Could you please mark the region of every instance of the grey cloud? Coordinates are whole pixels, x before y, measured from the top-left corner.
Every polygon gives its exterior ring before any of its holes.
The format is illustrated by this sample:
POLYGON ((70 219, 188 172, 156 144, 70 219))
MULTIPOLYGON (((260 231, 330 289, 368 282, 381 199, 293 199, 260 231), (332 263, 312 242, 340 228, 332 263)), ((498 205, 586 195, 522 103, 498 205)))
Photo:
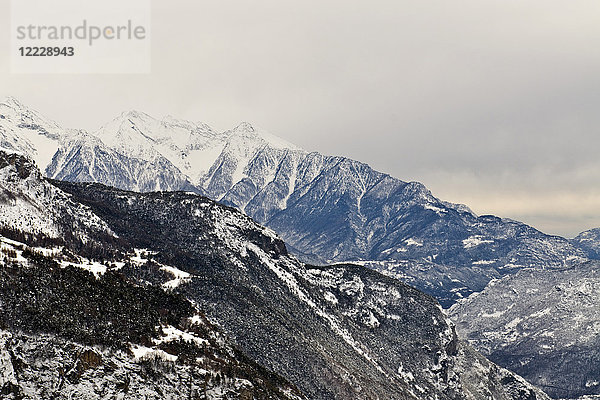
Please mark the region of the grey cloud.
MULTIPOLYGON (((442 198, 469 203, 477 211, 534 220, 542 230, 570 235, 598 224, 599 199, 588 194, 600 184, 599 144, 600 102, 599 1, 533 1, 527 2, 485 1, 294 1, 172 1, 153 2, 153 56, 152 75, 20 76, 7 74, 7 38, 0 39, 0 91, 13 95, 68 126, 94 129, 122 111, 133 107, 158 116, 167 114, 208 123, 223 130, 245 119, 307 149, 349 156, 405 180, 421 180, 442 198), (539 216, 535 216, 530 204, 543 201, 539 216)), ((5 11, 1 13, 0 24, 7 23, 5 11)))

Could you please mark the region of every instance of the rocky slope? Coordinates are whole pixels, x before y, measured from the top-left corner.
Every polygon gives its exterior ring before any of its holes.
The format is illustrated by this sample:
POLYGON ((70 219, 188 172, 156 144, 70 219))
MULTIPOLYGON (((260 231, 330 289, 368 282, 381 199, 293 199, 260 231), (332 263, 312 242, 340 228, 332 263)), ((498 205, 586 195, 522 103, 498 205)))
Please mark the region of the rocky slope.
POLYGON ((456 323, 458 333, 485 355, 495 362, 520 374, 556 398, 576 398, 583 395, 600 395, 600 313, 600 262, 588 262, 571 268, 562 270, 523 270, 516 274, 491 283, 484 291, 459 302, 450 309, 451 316, 456 323))
POLYGON ((0 262, 0 390, 4 399, 98 399, 103 398, 158 399, 205 398, 223 399, 256 398, 298 399, 303 398, 298 390, 282 378, 258 365, 229 343, 218 329, 181 296, 165 292, 158 286, 136 286, 120 272, 108 271, 99 276, 101 264, 86 260, 58 249, 33 247, 0 236, 2 256, 0 262))
MULTIPOLYGON (((12 220, 2 221, 2 246, 0 314, 3 343, 0 352, 1 390, 14 396, 32 393, 85 393, 91 398, 126 396, 125 391, 154 398, 177 398, 195 391, 197 398, 293 398, 301 396, 317 399, 377 398, 404 399, 436 398, 441 399, 545 399, 545 395, 518 377, 486 360, 457 338, 435 299, 395 280, 359 266, 345 264, 326 267, 307 266, 288 255, 285 245, 274 233, 235 210, 189 192, 136 194, 98 185, 45 181, 24 157, 2 155, 7 161, 1 169, 3 191, 36 204, 53 204, 54 198, 65 204, 50 214, 44 207, 24 210, 46 224, 45 234, 36 230, 37 223, 15 229, 12 220)), ((1 203, 6 216, 11 206, 20 211, 21 203, 10 200, 1 203)))
POLYGON ((274 229, 298 256, 314 263, 366 260, 380 262, 366 264, 391 276, 405 278, 418 288, 437 297, 445 307, 475 291, 482 290, 490 279, 528 267, 567 265, 582 261, 587 254, 565 239, 546 235, 522 223, 490 216, 476 216, 465 206, 447 203, 436 198, 420 183, 402 181, 371 169, 368 165, 350 159, 307 152, 244 123, 234 129, 219 133, 204 124, 178 120, 168 117, 159 120, 139 112, 124 113, 94 133, 64 130, 12 99, 0 105, 0 137, 4 146, 35 158, 48 177, 75 182, 97 182, 124 189, 140 191, 165 190, 181 190, 199 193, 241 210, 259 222, 274 229), (424 278, 423 269, 444 271, 439 281, 424 278), (41 142, 52 144, 42 148, 56 151, 53 157, 40 157, 41 142))

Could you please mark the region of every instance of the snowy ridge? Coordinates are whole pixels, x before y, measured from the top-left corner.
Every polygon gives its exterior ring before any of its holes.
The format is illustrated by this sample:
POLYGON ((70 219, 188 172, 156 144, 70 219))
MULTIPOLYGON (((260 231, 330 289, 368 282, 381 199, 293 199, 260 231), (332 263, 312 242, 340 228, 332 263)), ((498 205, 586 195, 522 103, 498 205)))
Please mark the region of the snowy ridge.
POLYGON ((5 114, 16 117, 0 119, 0 132, 13 132, 5 138, 32 135, 18 127, 21 120, 29 118, 29 126, 44 126, 43 130, 51 133, 43 136, 57 141, 58 148, 50 164, 40 166, 50 178, 76 182, 97 182, 118 188, 143 192, 180 190, 199 193, 238 209, 277 232, 293 252, 303 259, 317 264, 364 260, 387 262, 386 268, 396 276, 410 276, 410 282, 440 299, 447 307, 458 299, 484 287, 488 279, 515 272, 523 267, 569 266, 594 255, 580 248, 582 243, 544 234, 524 224, 490 216, 476 216, 466 206, 453 204, 438 199, 419 182, 405 182, 374 170, 367 165, 350 159, 306 152, 247 123, 223 132, 217 132, 205 124, 168 118, 157 119, 136 110, 124 113, 94 133, 63 131, 37 113, 7 101, 5 114), (434 284, 421 273, 399 270, 408 261, 418 265, 435 265, 465 285, 434 284), (399 267, 396 271, 389 270, 393 262, 399 267))
POLYGON ((123 155, 150 162, 154 162, 160 157, 165 158, 191 179, 196 180, 198 176, 207 172, 217 154, 222 150, 225 144, 224 137, 218 134, 205 124, 186 121, 180 121, 170 117, 158 120, 144 113, 131 111, 121 115, 92 134, 109 148, 123 155))
POLYGON ((59 220, 63 219, 66 214, 75 221, 74 225, 70 228, 73 233, 80 234, 82 240, 86 241, 86 230, 102 231, 110 235, 114 234, 103 221, 90 211, 88 207, 72 202, 66 194, 43 180, 39 171, 32 160, 23 157, 16 154, 9 154, 2 152, 0 156, 0 189, 2 193, 2 201, 0 201, 0 226, 27 232, 45 235, 51 237, 58 237, 61 232, 59 220))
MULTIPOLYGON (((132 260, 116 270, 150 287, 161 287, 176 275, 191 274, 181 291, 243 351, 258 363, 267 366, 298 386, 308 398, 440 398, 476 398, 495 389, 494 398, 514 398, 491 364, 483 359, 481 371, 471 370, 467 361, 459 360, 459 345, 450 325, 435 300, 401 283, 359 266, 307 267, 288 254, 284 244, 270 229, 262 227, 250 218, 233 209, 189 193, 155 193, 143 194, 120 191, 98 185, 55 182, 57 186, 71 195, 73 199, 95 209, 100 204, 105 221, 127 247, 117 260, 132 260), (481 386, 469 395, 465 390, 466 382, 481 382, 481 386)), ((153 343, 164 352, 169 340, 180 338, 195 342, 182 327, 170 323, 161 325, 163 334, 153 343)), ((545 400, 545 395, 520 382, 521 390, 545 400)), ((138 350, 156 354, 152 345, 142 343, 138 350)), ((112 275, 107 271, 100 281, 112 275)))
POLYGON ((289 254, 276 234, 236 210, 191 193, 177 192, 138 193, 121 191, 97 184, 77 184, 44 180, 26 157, 5 154, 7 168, 13 168, 2 183, 13 196, 26 186, 47 188, 36 193, 35 201, 48 205, 40 213, 49 212, 58 237, 53 239, 9 229, 7 233, 23 240, 4 238, 0 241, 0 300, 0 324, 16 328, 0 334, 8 339, 0 345, 0 368, 5 392, 16 398, 20 396, 68 398, 92 391, 102 397, 117 395, 125 383, 134 398, 180 398, 192 395, 226 399, 242 397, 288 399, 311 398, 402 398, 475 399, 483 397, 518 399, 514 393, 525 393, 533 398, 546 399, 545 395, 482 358, 475 370, 466 358, 475 356, 457 338, 436 300, 399 282, 359 266, 308 267, 289 254), (17 375, 6 352, 23 361, 17 375), (67 234, 73 226, 81 228, 75 236, 67 234))
POLYGON ((53 156, 59 147, 61 138, 75 134, 75 131, 67 130, 64 129, 54 122, 44 117, 35 111, 27 108, 16 99, 10 97, 0 103, 0 147, 26 155, 33 159, 39 166, 44 167, 49 164, 53 156))

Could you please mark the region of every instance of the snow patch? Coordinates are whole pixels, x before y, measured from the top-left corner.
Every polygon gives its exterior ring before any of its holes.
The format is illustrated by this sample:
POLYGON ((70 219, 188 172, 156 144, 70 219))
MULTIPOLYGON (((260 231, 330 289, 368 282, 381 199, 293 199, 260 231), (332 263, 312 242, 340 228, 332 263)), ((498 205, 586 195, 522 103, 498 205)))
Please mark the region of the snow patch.
POLYGON ((130 349, 134 355, 135 360, 148 360, 153 358, 158 357, 164 360, 174 362, 176 361, 178 357, 174 355, 169 354, 162 350, 150 348, 145 346, 139 345, 133 345, 130 349))
POLYGON ((336 296, 332 293, 328 291, 327 290, 324 294, 324 296, 325 300, 333 304, 338 304, 338 300, 336 296))
POLYGON ((491 243, 495 242, 493 240, 485 239, 484 240, 482 236, 476 235, 463 240, 462 242, 465 249, 471 248, 484 244, 491 243))
POLYGON ((493 264, 498 260, 481 260, 477 261, 471 263, 474 265, 488 265, 493 264))
POLYGON ((179 287, 183 283, 188 283, 191 279, 191 275, 188 273, 177 268, 171 266, 161 265, 160 270, 167 272, 175 277, 174 279, 167 282, 162 285, 163 288, 168 289, 173 289, 179 287))
POLYGON ((416 246, 420 247, 424 245, 423 244, 422 241, 419 241, 412 238, 410 238, 405 240, 404 239, 404 243, 408 246, 416 246))
POLYGON ((170 326, 162 327, 162 331, 165 335, 159 339, 153 339, 154 343, 158 345, 163 343, 167 343, 180 340, 187 342, 194 343, 200 346, 208 344, 207 340, 196 336, 191 333, 180 330, 174 327, 169 325, 170 326))
POLYGON ((424 210, 425 209, 434 211, 436 214, 441 215, 448 212, 447 211, 447 210, 434 206, 430 204, 427 204, 423 205, 424 210))
POLYGON ((107 266, 106 266, 95 261, 86 260, 79 263, 74 263, 66 261, 60 261, 60 265, 64 268, 69 266, 78 268, 86 270, 94 274, 94 276, 98 279, 107 272, 107 266))

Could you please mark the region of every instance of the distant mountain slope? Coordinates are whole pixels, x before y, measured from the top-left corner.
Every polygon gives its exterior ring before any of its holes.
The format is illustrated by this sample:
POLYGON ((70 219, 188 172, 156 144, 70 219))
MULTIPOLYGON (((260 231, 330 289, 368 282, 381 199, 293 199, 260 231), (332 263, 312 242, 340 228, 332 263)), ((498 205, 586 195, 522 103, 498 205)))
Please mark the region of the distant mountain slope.
POLYGON ((589 258, 596 259, 600 259, 600 228, 596 228, 581 233, 571 241, 575 246, 583 250, 589 258))
POLYGON ((485 290, 455 304, 450 311, 451 318, 457 323, 457 332, 476 348, 495 362, 520 374, 556 398, 576 398, 583 395, 600 395, 600 262, 590 262, 563 270, 523 270, 516 274, 491 283, 485 290))
MULTIPOLYGON (((58 150, 48 165, 41 165, 48 177, 75 182, 97 182, 124 189, 137 191, 178 190, 200 193, 243 211, 257 221, 275 230, 301 258, 317 263, 365 260, 385 262, 385 269, 379 264, 368 264, 392 276, 407 277, 413 285, 439 298, 446 307, 461 297, 482 289, 490 279, 526 267, 563 266, 584 260, 586 254, 565 239, 544 234, 522 223, 489 216, 476 216, 466 206, 447 203, 436 198, 419 182, 408 183, 371 169, 368 165, 346 158, 309 153, 244 123, 232 130, 217 133, 205 124, 179 121, 169 117, 159 120, 139 112, 124 113, 94 133, 61 131, 58 126, 11 99, 1 106, 0 131, 8 144, 15 137, 52 141, 58 150), (422 279, 424 275, 412 267, 418 265, 448 271, 441 284, 422 279), (406 268, 406 261, 411 261, 411 268, 406 268)), ((19 150, 35 158, 36 151, 33 145, 19 150)))
MULTIPOLYGON (((272 232, 236 210, 191 193, 167 192, 140 194, 92 184, 44 181, 29 160, 0 153, 8 161, 0 169, 1 185, 17 199, 26 194, 36 204, 66 203, 62 207, 32 208, 27 212, 54 228, 45 234, 35 231, 35 225, 15 230, 11 221, 0 220, 2 241, 0 284, 4 285, 0 299, 4 342, 0 355, 4 390, 18 391, 67 388, 72 391, 94 389, 93 398, 113 397, 129 389, 156 399, 156 389, 176 399, 179 390, 211 390, 211 398, 294 398, 294 386, 310 399, 427 399, 547 399, 546 395, 515 375, 492 364, 458 339, 435 299, 397 281, 357 265, 340 265, 328 267, 306 266, 288 255, 284 243, 272 232), (132 353, 127 355, 109 347, 86 349, 82 347, 113 343, 132 353), (147 366, 137 358, 144 353, 154 354, 147 366), (190 323, 200 320, 204 326, 196 333, 190 323), (100 222, 89 225, 77 219, 92 219, 100 222), (74 221, 78 231, 68 236, 74 221), (65 360, 80 357, 74 366, 65 360), (106 369, 105 380, 98 373, 106 369), (98 358, 107 362, 98 367, 98 358)), ((4 208, 20 206, 9 201, 4 208)))

